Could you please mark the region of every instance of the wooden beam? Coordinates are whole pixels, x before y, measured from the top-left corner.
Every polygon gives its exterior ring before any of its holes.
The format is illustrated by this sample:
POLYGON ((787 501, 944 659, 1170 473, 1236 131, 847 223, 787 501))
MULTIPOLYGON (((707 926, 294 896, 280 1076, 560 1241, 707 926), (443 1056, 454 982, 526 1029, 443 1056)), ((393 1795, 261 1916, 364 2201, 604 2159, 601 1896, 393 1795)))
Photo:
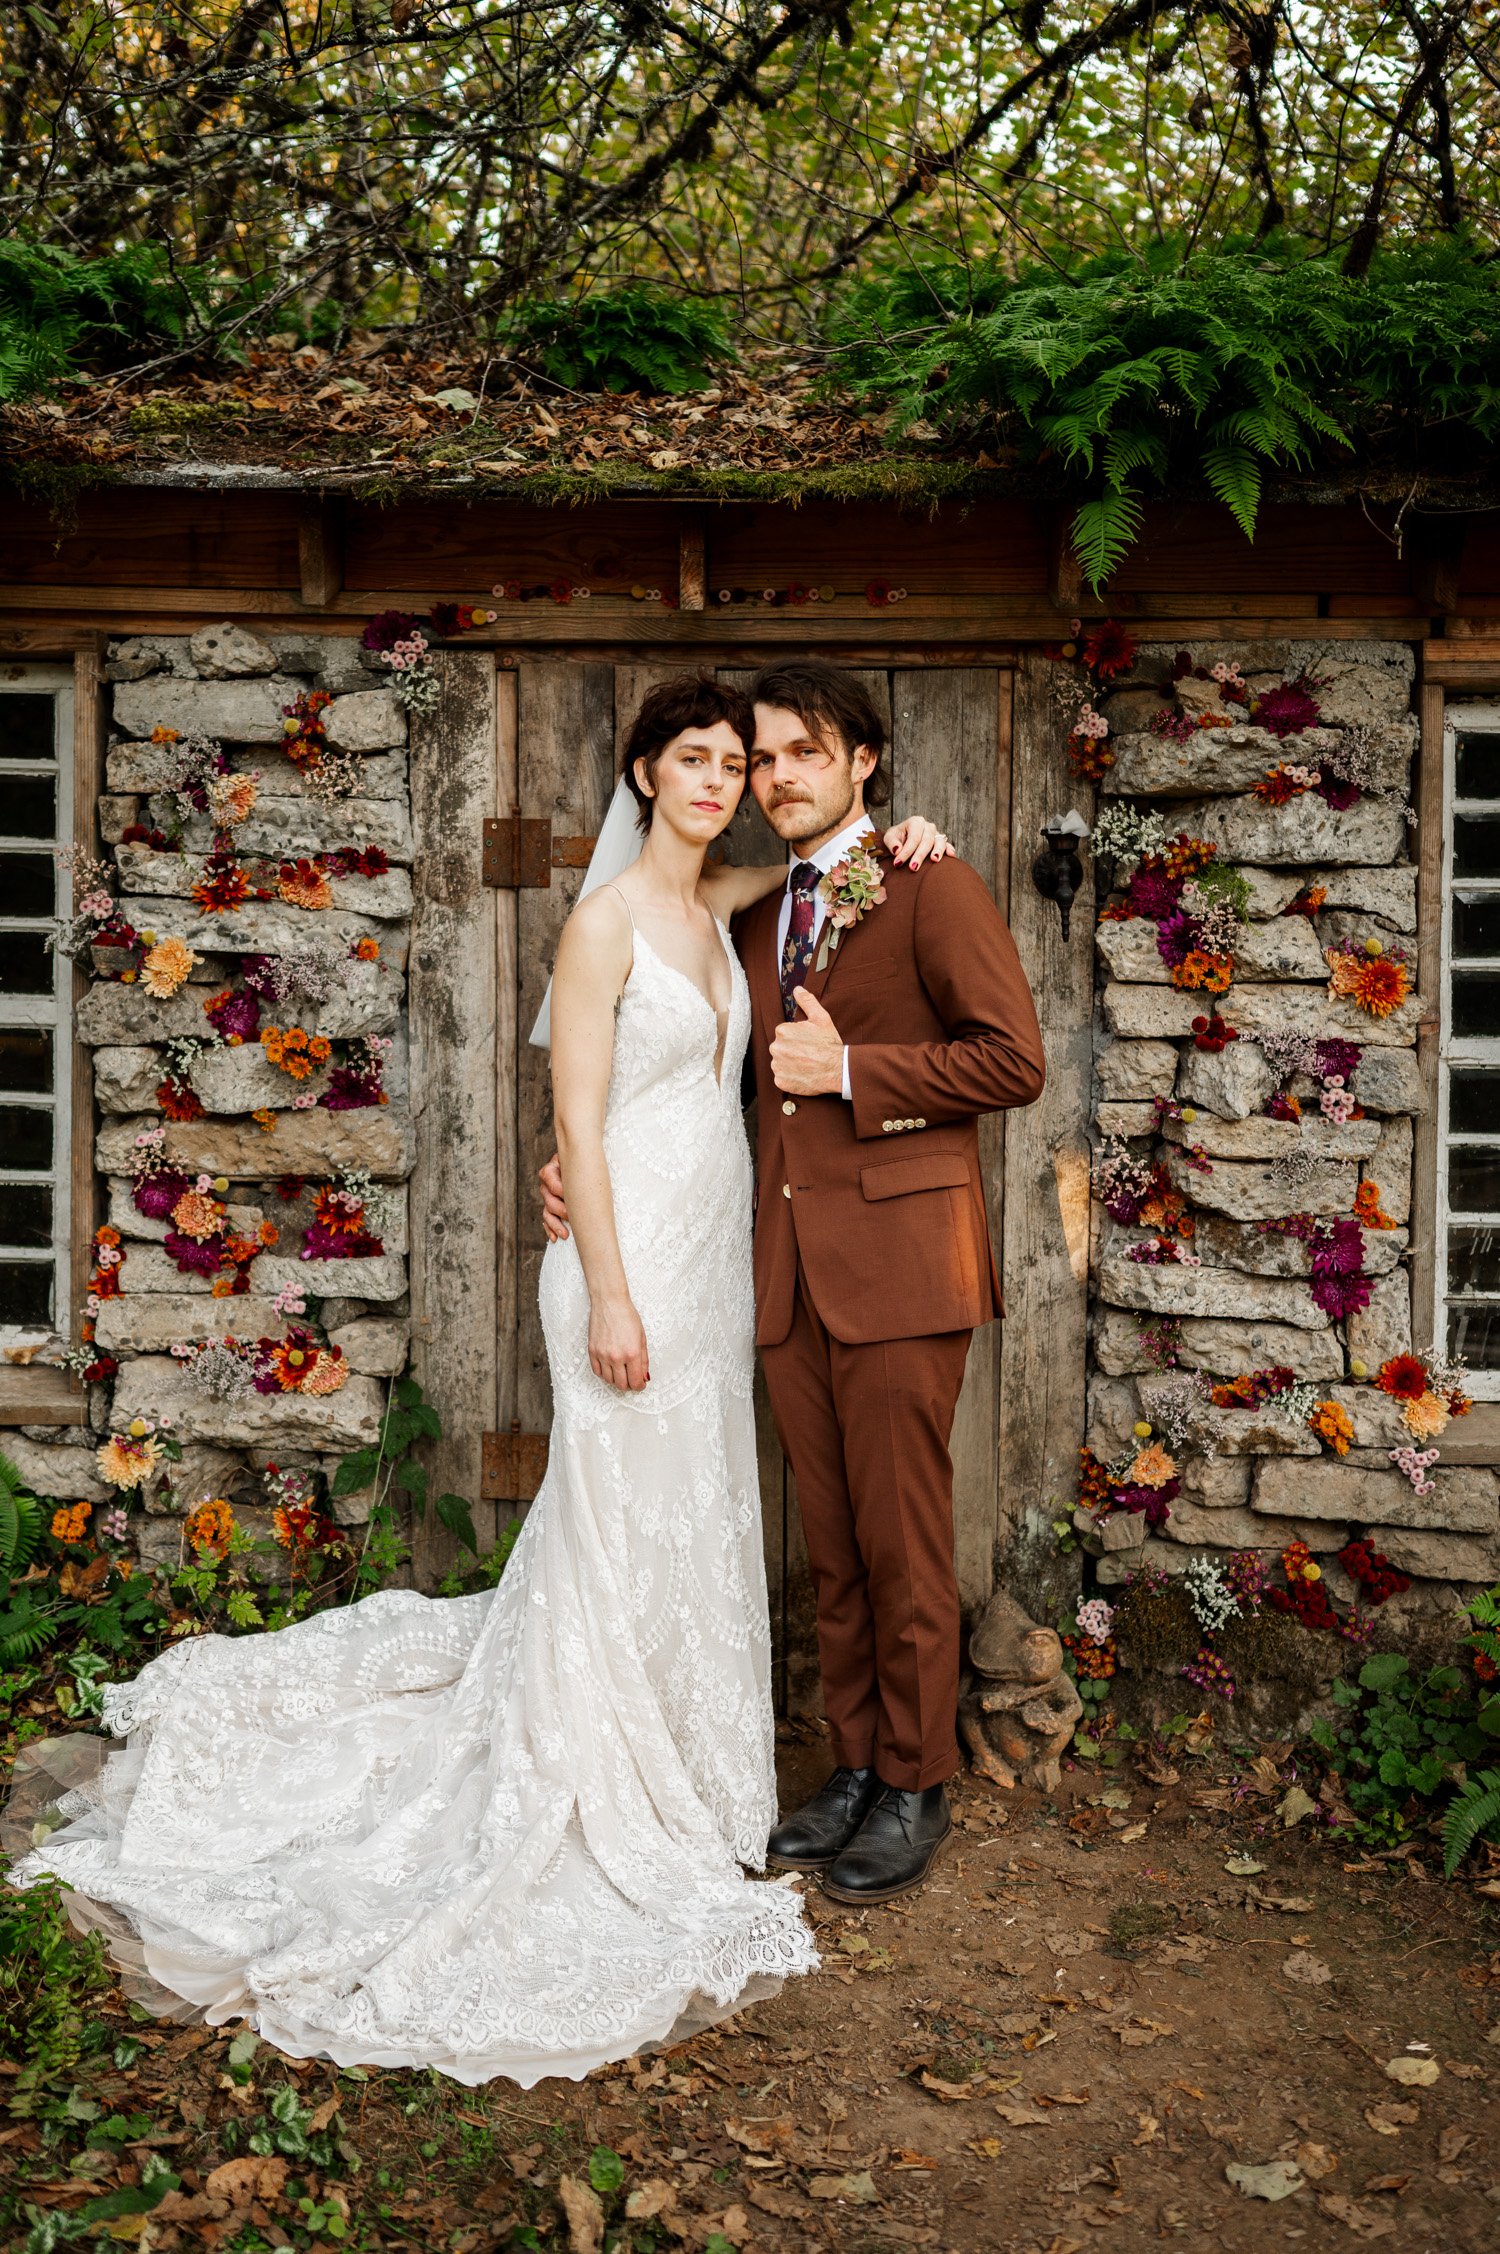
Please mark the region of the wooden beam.
POLYGON ((308 608, 324 610, 340 592, 344 583, 342 502, 334 498, 319 496, 303 500, 298 509, 298 551, 301 602, 308 608))
POLYGON ((707 586, 706 525, 700 512, 683 516, 679 529, 679 609, 685 612, 702 612, 706 605, 707 586))
POLYGON ((1435 1306, 1437 1178, 1440 1156, 1437 1122, 1444 804, 1443 778, 1444 760, 1445 696, 1441 687, 1426 681, 1419 691, 1420 738, 1416 792, 1418 986, 1425 1005, 1417 1036, 1417 1061, 1426 1107, 1415 1119, 1411 1221, 1411 1266, 1413 1338, 1420 1349, 1434 1345, 1435 1306))
POLYGON ((1457 640, 1438 638, 1428 640, 1423 647, 1421 669, 1423 684, 1439 688, 1481 691, 1500 687, 1500 636, 1474 637, 1457 640))
POLYGON ((1444 615, 1455 613, 1459 609, 1461 567, 1467 531, 1467 521, 1458 517, 1415 516, 1410 522, 1406 537, 1410 587, 1413 595, 1427 612, 1444 615))
POLYGON ((1069 516, 1059 511, 1050 520, 1048 548, 1048 596, 1055 610, 1069 618, 1081 611, 1086 593, 1083 568, 1072 546, 1069 516))

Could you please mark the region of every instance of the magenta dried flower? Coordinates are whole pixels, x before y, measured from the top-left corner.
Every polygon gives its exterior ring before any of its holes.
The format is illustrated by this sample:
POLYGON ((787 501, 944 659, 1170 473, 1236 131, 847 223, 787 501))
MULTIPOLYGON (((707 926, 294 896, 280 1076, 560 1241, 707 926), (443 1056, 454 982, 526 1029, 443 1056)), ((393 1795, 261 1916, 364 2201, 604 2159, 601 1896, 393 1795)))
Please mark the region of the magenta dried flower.
POLYGON ((1180 908, 1158 921, 1156 932, 1156 942, 1159 955, 1168 968, 1177 968, 1198 943, 1197 928, 1193 919, 1180 908))
POLYGON ((1176 911, 1185 878, 1169 875, 1165 869, 1139 866, 1133 874, 1126 892, 1126 903, 1133 914, 1158 923, 1176 911))
POLYGON ((1360 785, 1336 775, 1325 767, 1320 771, 1319 780, 1314 787, 1317 793, 1333 811, 1347 810, 1359 802, 1362 795, 1360 785))
POLYGON ((173 1229, 164 1237, 164 1249, 182 1273, 209 1276, 219 1273, 225 1238, 220 1234, 201 1242, 173 1229))
POLYGON ((1255 724, 1280 740, 1316 725, 1320 717, 1320 706, 1304 687, 1294 681, 1284 683, 1267 691, 1259 697, 1253 709, 1252 718, 1255 724))
POLYGON ((132 1191, 132 1201, 137 1211, 147 1218, 164 1219, 169 1217, 183 1194, 193 1186, 193 1179, 181 1170, 164 1168, 154 1173, 138 1178, 132 1191))

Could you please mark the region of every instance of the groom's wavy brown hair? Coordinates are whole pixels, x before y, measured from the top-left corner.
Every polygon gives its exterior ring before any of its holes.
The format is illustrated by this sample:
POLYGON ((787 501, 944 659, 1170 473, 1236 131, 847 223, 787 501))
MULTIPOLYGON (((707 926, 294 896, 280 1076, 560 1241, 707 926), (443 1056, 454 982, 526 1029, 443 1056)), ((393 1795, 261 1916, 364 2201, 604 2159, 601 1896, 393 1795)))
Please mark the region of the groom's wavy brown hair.
POLYGON ((638 825, 643 832, 650 828, 652 800, 636 776, 636 762, 643 761, 648 779, 654 781, 656 767, 666 746, 687 729, 703 729, 725 721, 742 740, 748 760, 754 741, 753 703, 743 690, 706 673, 684 674, 655 686, 644 696, 624 749, 623 779, 638 803, 638 825))
POLYGON ((877 707, 854 674, 824 660, 810 658, 765 666, 753 678, 748 692, 752 704, 761 703, 794 713, 813 736, 825 742, 831 735, 849 759, 860 745, 874 753, 876 764, 862 786, 865 805, 874 808, 890 802, 890 781, 884 762, 887 729, 877 707))

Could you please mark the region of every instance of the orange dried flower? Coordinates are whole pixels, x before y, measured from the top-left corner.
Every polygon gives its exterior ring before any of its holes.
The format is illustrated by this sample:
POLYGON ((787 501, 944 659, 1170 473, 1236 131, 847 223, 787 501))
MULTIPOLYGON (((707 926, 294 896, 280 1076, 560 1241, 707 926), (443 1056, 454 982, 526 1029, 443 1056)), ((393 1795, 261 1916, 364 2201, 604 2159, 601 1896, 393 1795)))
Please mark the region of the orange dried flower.
POLYGON ((58 1508, 50 1523, 50 1532, 54 1540, 74 1545, 84 1540, 92 1507, 87 1501, 58 1508))
POLYGON ((279 898, 288 904, 311 910, 328 909, 332 904, 332 894, 327 875, 312 862, 299 859, 296 863, 283 865, 279 875, 277 889, 279 898))
POLYGON ((209 1556, 221 1561, 228 1553, 236 1527, 232 1509, 226 1500, 219 1498, 203 1501, 188 1516, 184 1529, 187 1540, 200 1557, 209 1556))
POLYGON ((1330 1445, 1339 1457, 1346 1456, 1354 1435, 1354 1429, 1347 1411, 1338 1403, 1329 1400, 1318 1403, 1307 1421, 1309 1429, 1321 1440, 1330 1445))
POLYGON ((278 1115, 275 1110, 269 1107, 258 1107, 250 1115, 263 1132, 268 1133, 275 1132, 278 1122, 278 1115))
POLYGON ((1435 1438, 1443 1432, 1451 1417, 1446 1396, 1427 1390, 1418 1399, 1408 1401, 1403 1408, 1403 1421, 1408 1431, 1417 1439, 1435 1438))
POLYGON ((204 1242, 219 1233, 223 1220, 223 1211, 216 1200, 196 1190, 190 1190, 183 1193, 172 1210, 172 1223, 181 1233, 199 1242, 204 1242))
POLYGON ((278 1028, 273 1026, 262 1029, 260 1036, 261 1044, 269 1060, 294 1079, 304 1080, 331 1056, 331 1044, 324 1036, 308 1033, 300 1027, 278 1028))
POLYGON ((1381 1366, 1374 1379, 1375 1387, 1392 1398, 1407 1401, 1419 1400, 1428 1389, 1427 1373, 1423 1362, 1415 1354, 1405 1353, 1387 1359, 1381 1366))
POLYGON ((1365 1180, 1358 1186, 1352 1211, 1363 1227, 1372 1230, 1393 1230, 1400 1224, 1381 1210, 1381 1190, 1373 1180, 1365 1180))
POLYGON ((337 1392, 346 1383, 349 1372, 347 1363, 340 1348, 326 1348, 318 1354, 300 1389, 305 1395, 324 1396, 337 1392))
POLYGON ((1153 1442, 1138 1453, 1131 1465, 1127 1477, 1132 1484, 1160 1488, 1177 1476, 1177 1467, 1173 1459, 1159 1443, 1153 1442))
POLYGON ((378 959, 380 952, 380 942, 372 937, 365 936, 357 940, 354 951, 355 957, 360 960, 371 961, 378 959))

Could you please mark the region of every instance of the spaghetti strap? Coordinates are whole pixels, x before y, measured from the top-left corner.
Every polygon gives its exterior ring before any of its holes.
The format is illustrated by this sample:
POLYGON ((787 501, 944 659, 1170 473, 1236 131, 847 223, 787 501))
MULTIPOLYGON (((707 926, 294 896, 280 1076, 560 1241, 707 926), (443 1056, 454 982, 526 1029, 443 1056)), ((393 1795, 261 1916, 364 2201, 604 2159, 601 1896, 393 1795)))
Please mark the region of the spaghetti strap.
POLYGON ((620 887, 610 880, 598 888, 615 890, 625 906, 631 923, 633 936, 636 932, 635 921, 628 898, 620 887))

